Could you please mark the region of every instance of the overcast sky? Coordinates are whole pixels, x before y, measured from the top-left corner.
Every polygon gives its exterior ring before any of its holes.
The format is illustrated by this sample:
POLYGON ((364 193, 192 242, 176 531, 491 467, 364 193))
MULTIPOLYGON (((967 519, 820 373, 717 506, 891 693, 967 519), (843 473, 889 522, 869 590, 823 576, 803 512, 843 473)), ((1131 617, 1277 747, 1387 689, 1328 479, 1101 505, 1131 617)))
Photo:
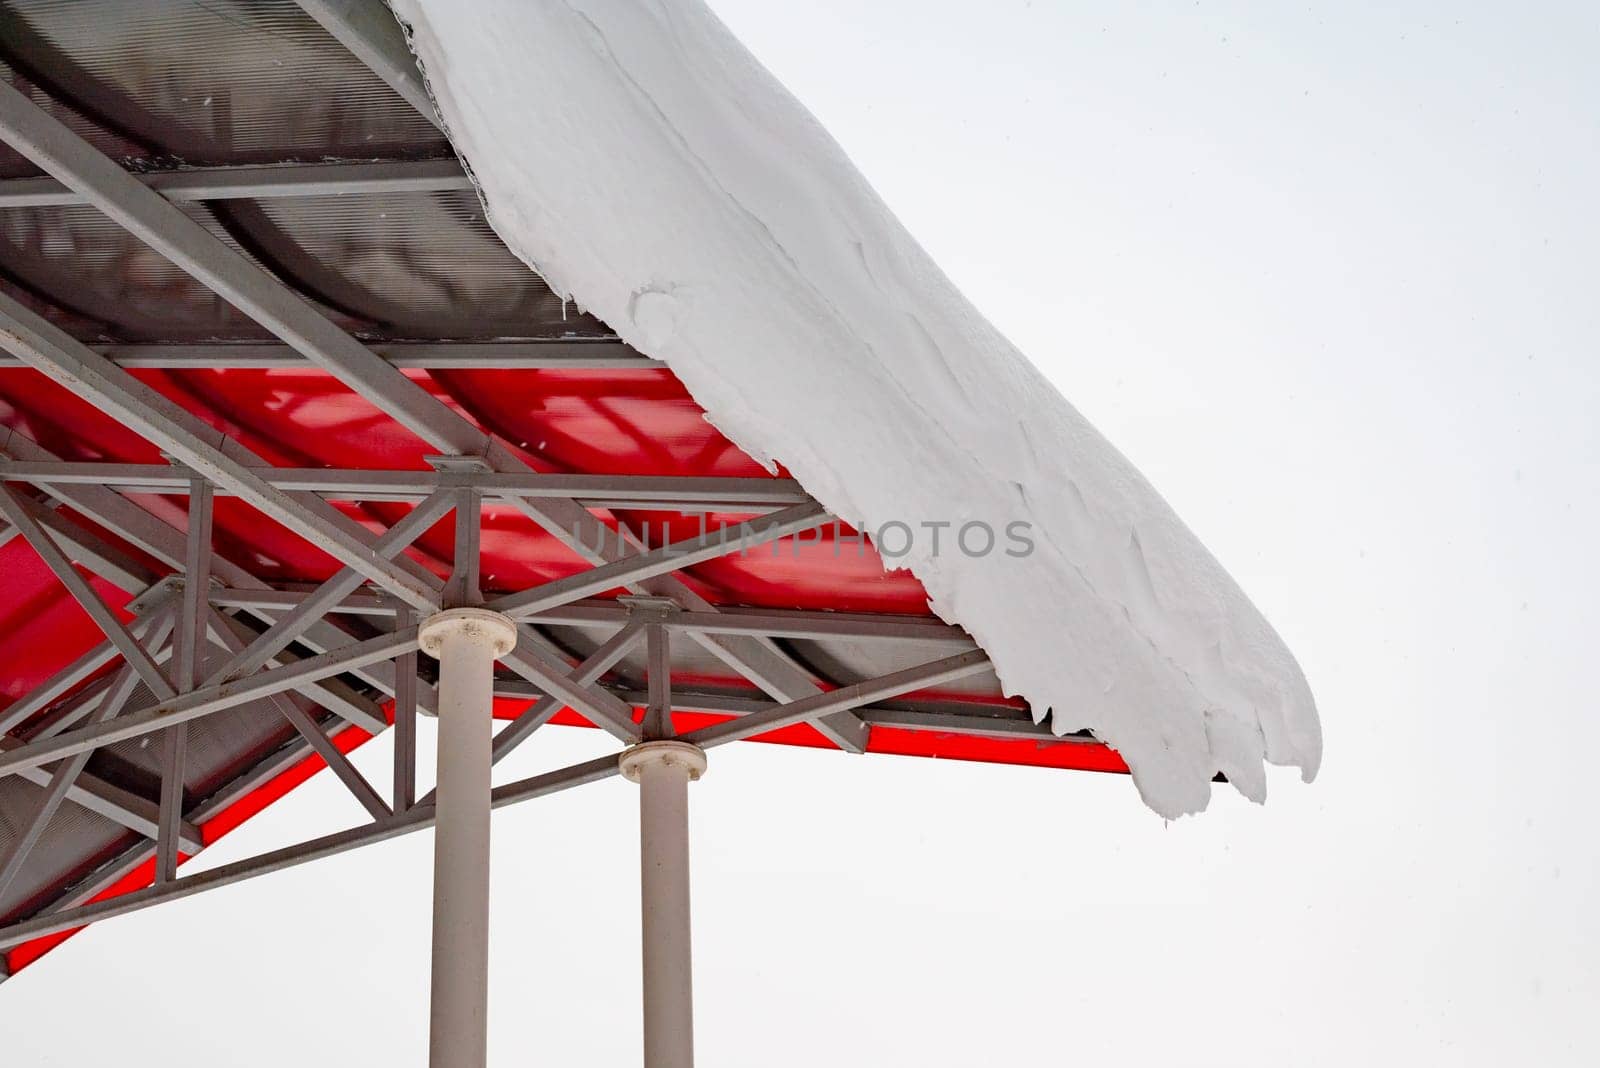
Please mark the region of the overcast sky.
MULTIPOLYGON (((719 750, 693 792, 697 1047, 701 1065, 1591 1064, 1600 1059, 1600 873, 1591 816, 1600 715, 1586 665, 1595 659, 1600 279, 1600 17, 1591 5, 1442 3, 1184 4, 714 0, 714 8, 831 131, 958 284, 1152 480, 1275 624, 1302 662, 1323 711, 1327 756, 1316 784, 1279 771, 1263 808, 1223 790, 1205 815, 1164 825, 1119 777, 746 746, 719 750)), ((422 1064, 426 1055, 430 839, 423 834, 96 926, 0 988, 0 1060, 7 1064, 422 1064)), ((638 1063, 637 788, 612 780, 496 814, 491 1061, 499 1065, 638 1063)), ((357 821, 362 813, 325 774, 205 856, 209 865, 357 821)), ((598 733, 552 728, 500 768, 506 780, 609 749, 598 733)), ((380 781, 390 758, 383 738, 357 759, 380 781)))

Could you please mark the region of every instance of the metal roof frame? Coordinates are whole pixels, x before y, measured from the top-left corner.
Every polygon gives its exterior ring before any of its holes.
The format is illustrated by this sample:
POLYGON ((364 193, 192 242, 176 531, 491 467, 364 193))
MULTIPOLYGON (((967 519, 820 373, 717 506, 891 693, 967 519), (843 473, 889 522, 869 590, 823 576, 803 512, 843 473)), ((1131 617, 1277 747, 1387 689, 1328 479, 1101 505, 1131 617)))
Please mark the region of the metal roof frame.
MULTIPOLYGON (((0 212, 92 207, 269 333, 276 341, 107 341, 75 336, 35 302, 0 288, 0 368, 28 366, 160 448, 166 463, 65 459, 21 432, 0 439, 0 543, 23 538, 105 637, 0 712, 0 781, 16 775, 42 789, 0 859, 0 899, 22 876, 58 812, 82 809, 135 836, 85 869, 42 885, 22 907, 0 912, 0 980, 7 974, 7 951, 105 919, 429 827, 439 813, 434 793, 417 796, 416 718, 441 708, 441 694, 417 652, 428 617, 464 605, 504 614, 517 628, 492 692, 518 710, 493 740, 489 760, 496 763, 552 720, 575 714, 629 747, 669 739, 703 749, 805 725, 834 749, 864 753, 878 732, 919 732, 1085 750, 1104 748, 1086 735, 1058 738, 1016 703, 946 688, 991 673, 987 656, 966 633, 927 616, 727 606, 706 597, 689 569, 838 522, 790 478, 609 474, 543 470, 538 452, 502 439, 422 387, 408 371, 658 371, 664 366, 607 334, 546 339, 370 340, 341 325, 315 298, 195 220, 184 204, 473 190, 456 160, 314 161, 137 171, 123 166, 64 121, 0 77, 0 139, 47 173, 0 180, 0 212), (430 470, 283 466, 197 417, 133 372, 202 370, 324 372, 435 450, 430 470), (313 759, 330 768, 372 821, 195 875, 180 874, 180 860, 208 844, 207 823, 313 759), (479 548, 494 509, 529 520, 584 563, 582 570, 510 591, 484 593, 479 548), (241 501, 338 565, 321 582, 286 581, 234 557, 213 536, 213 510, 222 501, 241 501), (245 711, 293 731, 199 797, 184 788, 193 733, 208 720, 245 711), (391 781, 374 785, 349 762, 343 742, 385 731, 392 722, 397 736, 391 781), (701 518, 698 534, 659 543, 595 511, 668 511, 701 518), (806 643, 838 643, 883 654, 894 668, 837 675, 796 650, 806 643), (151 737, 162 740, 157 794, 128 788, 118 744, 151 737), (442 522, 453 525, 453 557, 443 578, 409 552, 442 522), (375 531, 337 506, 348 502, 411 504, 404 516, 375 531), (722 664, 740 686, 674 685, 674 672, 689 662, 722 664), (185 501, 182 524, 147 504, 150 497, 185 501), (135 595, 122 610, 104 599, 96 582, 135 595), (676 734, 679 714, 709 714, 715 721, 676 734), (128 882, 153 863, 148 887, 128 882)), ((432 123, 438 122, 398 26, 379 2, 302 0, 300 6, 432 123)), ((493 788, 493 806, 516 803, 618 774, 617 754, 493 788)))

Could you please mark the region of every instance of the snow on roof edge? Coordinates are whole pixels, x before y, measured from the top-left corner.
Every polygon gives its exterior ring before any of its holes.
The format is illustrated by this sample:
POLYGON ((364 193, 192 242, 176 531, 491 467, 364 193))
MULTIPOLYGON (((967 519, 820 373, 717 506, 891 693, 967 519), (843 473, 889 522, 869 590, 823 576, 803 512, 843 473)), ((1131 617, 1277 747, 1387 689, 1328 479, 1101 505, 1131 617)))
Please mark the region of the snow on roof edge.
POLYGON ((954 287, 883 203, 824 129, 699 1, 527 3, 523 0, 395 0, 454 144, 478 180, 491 224, 515 254, 646 354, 665 360, 722 432, 757 459, 778 460, 833 514, 873 531, 890 522, 1029 523, 1033 554, 969 556, 916 538, 905 558, 940 617, 964 626, 988 653, 1007 693, 1022 696, 1062 734, 1087 727, 1122 754, 1147 805, 1166 818, 1204 810, 1217 771, 1252 801, 1266 798, 1265 762, 1299 767, 1310 782, 1321 760, 1321 728, 1307 682, 1283 641, 1153 488, 954 287))

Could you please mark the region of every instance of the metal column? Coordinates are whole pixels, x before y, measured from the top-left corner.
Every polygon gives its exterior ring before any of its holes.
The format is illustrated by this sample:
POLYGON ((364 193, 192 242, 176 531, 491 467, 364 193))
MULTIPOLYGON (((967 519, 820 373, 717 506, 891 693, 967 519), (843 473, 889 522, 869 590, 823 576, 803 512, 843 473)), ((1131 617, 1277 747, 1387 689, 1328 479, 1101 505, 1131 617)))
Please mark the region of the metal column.
POLYGON ((640 786, 644 1068, 691 1068, 693 1060, 692 987, 687 788, 707 767, 704 752, 696 746, 675 740, 645 742, 625 752, 619 760, 623 775, 640 786))
POLYGON ((505 615, 481 609, 457 607, 432 616, 421 628, 418 641, 423 651, 439 660, 438 733, 430 1049, 430 1068, 483 1068, 486 1062, 487 1018, 491 740, 494 661, 515 648, 516 627, 505 615))

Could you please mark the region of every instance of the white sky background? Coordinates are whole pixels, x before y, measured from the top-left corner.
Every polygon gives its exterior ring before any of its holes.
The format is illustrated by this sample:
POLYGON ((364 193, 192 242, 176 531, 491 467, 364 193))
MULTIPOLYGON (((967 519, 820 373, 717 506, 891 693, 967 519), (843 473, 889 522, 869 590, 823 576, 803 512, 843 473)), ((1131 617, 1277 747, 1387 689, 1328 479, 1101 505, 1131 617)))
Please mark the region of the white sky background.
MULTIPOLYGON (((1143 808, 1126 778, 741 745, 714 753, 708 777, 693 788, 698 1053, 701 1065, 774 1065, 1592 1063, 1599 1058, 1600 927, 1591 777, 1600 729, 1588 673, 1597 620, 1600 212, 1600 16, 1578 4, 1155 5, 714 0, 736 33, 815 112, 948 273, 1152 480, 1273 621, 1303 663, 1324 714, 1327 758, 1315 785, 1280 771, 1265 809, 1222 789, 1207 814, 1167 825, 1143 808)), ((0 1060, 8 1065, 424 1063, 431 841, 425 834, 99 925, 0 988, 0 1060)), ((615 780, 496 814, 492 1060, 497 1065, 638 1063, 636 789, 615 780)), ((206 855, 213 864, 358 820, 361 813, 326 774, 206 855)), ((553 728, 517 754, 505 779, 605 750, 597 733, 553 728)), ((357 763, 386 783, 387 739, 364 749, 357 763)))

